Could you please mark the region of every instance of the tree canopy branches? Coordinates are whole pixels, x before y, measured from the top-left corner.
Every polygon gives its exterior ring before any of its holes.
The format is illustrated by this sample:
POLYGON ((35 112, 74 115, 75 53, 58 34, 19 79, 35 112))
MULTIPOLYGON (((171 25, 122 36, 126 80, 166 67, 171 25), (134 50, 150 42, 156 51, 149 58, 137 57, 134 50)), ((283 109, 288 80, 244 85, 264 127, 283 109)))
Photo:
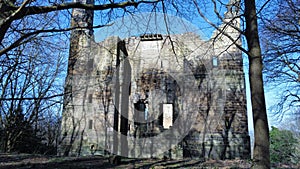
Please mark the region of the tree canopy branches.
MULTIPOLYGON (((262 31, 262 41, 264 53, 264 75, 267 86, 276 87, 279 94, 277 100, 276 105, 272 105, 272 109, 276 114, 282 115, 285 113, 292 113, 296 111, 300 105, 299 95, 300 97, 300 67, 299 63, 300 59, 300 26, 299 22, 300 18, 299 14, 300 10, 300 2, 295 0, 290 1, 282 0, 277 0, 276 3, 275 13, 273 8, 266 7, 264 11, 264 15, 261 16, 262 31)), ((268 4, 272 6, 272 3, 268 4)))

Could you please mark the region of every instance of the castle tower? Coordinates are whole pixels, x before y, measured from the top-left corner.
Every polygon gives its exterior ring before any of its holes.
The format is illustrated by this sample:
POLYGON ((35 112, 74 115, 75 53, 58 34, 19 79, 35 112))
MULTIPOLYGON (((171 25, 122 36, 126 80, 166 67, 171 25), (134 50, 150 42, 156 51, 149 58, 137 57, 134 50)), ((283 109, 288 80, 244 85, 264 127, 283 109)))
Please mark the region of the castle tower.
MULTIPOLYGON (((75 67, 74 66, 80 61, 77 61, 82 53, 81 49, 85 48, 89 48, 93 39, 93 17, 94 15, 92 10, 78 9, 76 8, 72 10, 72 14, 71 27, 76 29, 71 31, 70 46, 69 56, 68 71, 68 75, 75 73, 74 71, 75 67)), ((85 4, 94 4, 94 0, 75 0, 73 1, 85 4)), ((87 58, 82 58, 85 59, 87 58)))
POLYGON ((223 21, 223 23, 219 26, 217 30, 215 30, 211 38, 212 39, 219 39, 214 42, 214 49, 216 53, 221 53, 226 50, 226 51, 230 52, 239 51, 236 45, 242 45, 241 38, 240 26, 241 21, 240 10, 240 0, 230 0, 226 6, 227 10, 224 14, 223 21))
POLYGON ((249 158, 250 152, 250 138, 248 134, 247 109, 246 106, 246 94, 245 79, 243 67, 242 51, 237 47, 242 45, 240 27, 240 0, 230 0, 227 6, 227 10, 224 15, 224 19, 223 24, 218 28, 224 32, 220 32, 219 37, 215 44, 213 60, 215 58, 217 61, 216 65, 213 65, 213 72, 218 72, 212 76, 220 83, 216 96, 219 97, 215 99, 217 105, 222 105, 223 109, 216 112, 220 114, 221 123, 218 124, 216 133, 218 133, 215 137, 220 139, 223 141, 218 146, 222 147, 215 151, 222 155, 218 157, 222 159, 236 157, 249 158))
MULTIPOLYGON (((62 135, 63 143, 60 152, 67 156, 72 150, 72 145, 75 141, 74 138, 78 138, 82 130, 83 132, 87 122, 83 117, 87 115, 85 114, 86 108, 86 102, 88 102, 89 97, 87 92, 90 79, 90 75, 93 70, 93 56, 91 52, 91 47, 94 41, 93 36, 93 10, 78 9, 76 8, 72 10, 72 14, 71 27, 74 28, 71 32, 68 65, 67 75, 65 83, 64 108, 63 109, 62 135)), ((74 0, 74 2, 82 3, 87 4, 92 4, 95 2, 92 0, 74 0)), ((81 150, 77 149, 75 153, 79 155, 81 150)))

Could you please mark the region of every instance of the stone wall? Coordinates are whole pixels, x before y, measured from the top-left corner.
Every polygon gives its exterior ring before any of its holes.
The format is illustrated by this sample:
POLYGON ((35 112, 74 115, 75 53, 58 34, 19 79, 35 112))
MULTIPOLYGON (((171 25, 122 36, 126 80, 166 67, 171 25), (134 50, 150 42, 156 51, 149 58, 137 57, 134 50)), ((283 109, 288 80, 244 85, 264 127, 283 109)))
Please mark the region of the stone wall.
MULTIPOLYGON (((92 29, 76 29, 72 31, 71 38, 68 74, 66 81, 62 127, 62 143, 59 148, 59 153, 66 155, 105 155, 109 153, 132 157, 162 157, 167 156, 171 158, 211 158, 215 159, 236 158, 250 158, 250 152, 246 105, 245 80, 243 69, 242 53, 237 49, 236 44, 241 45, 240 34, 234 27, 240 27, 240 21, 235 18, 237 7, 225 13, 224 22, 209 40, 204 40, 198 35, 190 32, 182 34, 171 35, 149 34, 121 39, 117 37, 110 37, 99 43, 94 42, 92 29), (166 120, 167 115, 173 119, 166 120), (166 113, 166 106, 170 109, 166 113)), ((80 25, 91 27, 94 14, 90 11, 74 9, 73 14, 72 26, 80 25), (82 18, 88 18, 84 22, 82 18)), ((91 1, 81 1, 85 3, 94 3, 91 1)))
MULTIPOLYGON (((65 146, 72 144, 72 154, 90 154, 92 145, 96 147, 98 153, 105 153, 104 149, 113 152, 114 147, 122 147, 119 143, 111 144, 114 140, 114 131, 120 132, 124 124, 128 127, 123 133, 134 140, 138 138, 150 138, 166 131, 163 122, 162 104, 173 104, 173 123, 183 113, 193 110, 197 115, 196 120, 187 136, 173 148, 169 154, 178 157, 221 158, 248 158, 249 151, 248 147, 249 142, 247 126, 246 103, 244 77, 241 57, 241 53, 237 52, 224 54, 217 58, 217 64, 213 60, 215 55, 208 53, 204 55, 203 50, 195 49, 194 45, 188 46, 183 44, 192 44, 189 39, 195 40, 204 46, 210 44, 201 40, 198 35, 188 34, 183 35, 173 35, 172 39, 177 40, 179 45, 175 46, 176 51, 172 50, 171 44, 167 36, 162 36, 161 40, 142 41, 140 37, 132 37, 122 41, 116 37, 111 37, 100 43, 93 43, 93 51, 89 52, 94 55, 92 67, 89 74, 73 75, 73 95, 72 102, 65 106, 64 118, 66 122, 64 123, 66 131, 65 146), (136 107, 138 102, 147 105, 147 119, 145 119, 145 108, 140 109, 136 107), (191 91, 192 88, 184 88, 193 82, 198 86, 191 91), (116 118, 116 110, 119 114, 117 115, 118 125, 114 126, 116 118), (125 111, 126 121, 120 117, 125 111), (191 77, 185 73, 186 69, 190 71, 191 77), (192 96, 188 97, 184 96, 187 91, 192 96), (121 41, 123 46, 118 46, 121 41)), ((128 155, 135 157, 141 149, 136 142, 126 139, 128 143, 128 155)), ((161 143, 150 142, 142 143, 162 147, 161 143)), ((141 151, 151 157, 152 155, 150 149, 141 151)), ((122 151, 118 148, 116 153, 122 151)))

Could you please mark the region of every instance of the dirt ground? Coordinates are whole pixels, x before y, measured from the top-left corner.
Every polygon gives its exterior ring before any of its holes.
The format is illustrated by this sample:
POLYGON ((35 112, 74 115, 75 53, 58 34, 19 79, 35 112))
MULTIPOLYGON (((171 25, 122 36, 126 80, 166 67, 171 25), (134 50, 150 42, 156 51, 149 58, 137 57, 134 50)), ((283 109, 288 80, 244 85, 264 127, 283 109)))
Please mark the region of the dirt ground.
MULTIPOLYGON (((251 167, 251 160, 227 160, 223 161, 213 160, 205 161, 189 159, 175 160, 149 159, 122 159, 121 163, 117 165, 114 165, 110 163, 108 158, 98 156, 90 157, 54 157, 38 155, 18 154, 0 154, 0 169, 26 169, 33 168, 40 169, 38 168, 49 169, 110 169, 114 168, 125 169, 156 169, 179 168, 194 168, 233 169, 246 169, 251 167)), ((272 168, 300 168, 300 166, 279 165, 272 168)))

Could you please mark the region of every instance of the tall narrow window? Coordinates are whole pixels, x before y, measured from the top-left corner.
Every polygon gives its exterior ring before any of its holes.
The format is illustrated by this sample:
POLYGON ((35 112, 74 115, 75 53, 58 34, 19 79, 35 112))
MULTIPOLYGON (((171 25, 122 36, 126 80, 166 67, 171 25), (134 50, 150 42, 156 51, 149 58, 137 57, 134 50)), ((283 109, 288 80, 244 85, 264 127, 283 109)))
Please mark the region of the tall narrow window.
POLYGON ((93 129, 93 120, 89 120, 88 127, 88 129, 93 129))
POLYGON ((218 59, 215 55, 212 59, 212 61, 213 67, 217 67, 218 65, 218 59))
POLYGON ((160 114, 158 120, 158 124, 161 126, 163 126, 163 103, 160 103, 159 106, 159 110, 160 114))
POLYGON ((219 89, 218 91, 218 95, 219 99, 221 99, 223 95, 222 90, 223 89, 219 89))
POLYGON ((93 70, 93 61, 94 63, 93 59, 89 59, 87 63, 87 72, 91 73, 93 70))
POLYGON ((173 105, 171 104, 163 104, 163 125, 164 129, 169 129, 173 124, 173 105))
POLYGON ((88 103, 92 103, 92 96, 94 95, 90 94, 88 96, 88 103))

